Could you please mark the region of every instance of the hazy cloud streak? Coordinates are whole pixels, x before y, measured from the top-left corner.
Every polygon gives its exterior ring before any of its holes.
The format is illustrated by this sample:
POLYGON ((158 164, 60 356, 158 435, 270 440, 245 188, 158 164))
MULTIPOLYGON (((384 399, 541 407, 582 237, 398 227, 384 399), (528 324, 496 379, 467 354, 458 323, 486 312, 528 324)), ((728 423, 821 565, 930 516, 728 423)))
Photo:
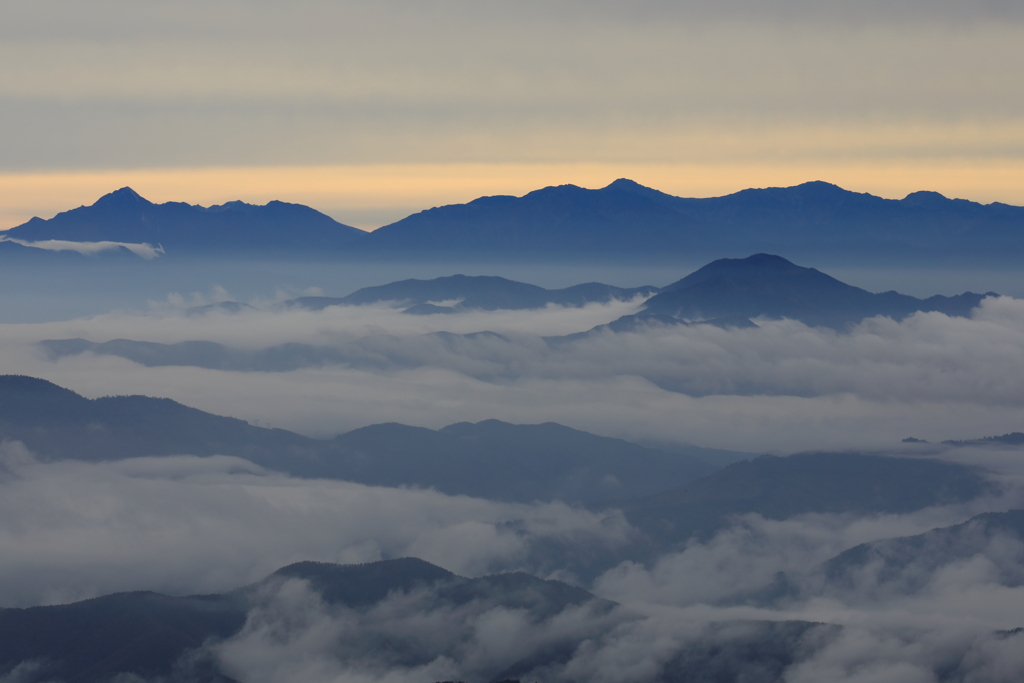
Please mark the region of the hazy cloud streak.
POLYGON ((63 240, 26 241, 7 237, 0 235, 0 240, 15 243, 27 247, 51 251, 74 251, 84 255, 92 255, 106 251, 112 251, 123 248, 144 259, 150 260, 164 254, 164 249, 160 246, 154 247, 147 243, 130 243, 109 241, 89 242, 82 242, 63 240))

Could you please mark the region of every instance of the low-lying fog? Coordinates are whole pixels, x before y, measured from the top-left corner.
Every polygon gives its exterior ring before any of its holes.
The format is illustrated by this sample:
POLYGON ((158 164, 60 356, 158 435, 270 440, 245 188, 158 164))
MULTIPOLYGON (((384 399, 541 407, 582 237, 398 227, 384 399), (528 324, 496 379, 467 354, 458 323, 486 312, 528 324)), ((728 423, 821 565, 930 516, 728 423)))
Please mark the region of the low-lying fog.
MULTIPOLYGON (((988 298, 969 320, 927 312, 903 320, 869 319, 841 334, 791 321, 757 320, 759 327, 659 326, 553 342, 544 338, 582 332, 637 311, 642 300, 571 308, 413 316, 386 305, 308 310, 283 308, 280 297, 248 300, 251 309, 194 313, 189 308, 237 298, 222 288, 200 296, 168 296, 141 310, 114 311, 65 321, 0 323, 0 365, 5 372, 42 377, 87 396, 134 394, 168 397, 198 408, 323 437, 386 420, 431 427, 494 418, 517 423, 553 421, 599 434, 759 452, 867 448, 916 453, 927 447, 899 445, 901 438, 964 439, 1019 430, 1024 393, 1024 299, 988 298), (145 366, 117 356, 86 353, 51 359, 37 342, 73 338, 154 342, 211 341, 239 355, 287 344, 310 345, 306 367, 220 370, 193 365, 145 366)), ((544 680, 649 680, 689 642, 743 637, 743 625, 722 626, 731 620, 802 620, 843 625, 842 631, 820 631, 804 659, 787 670, 786 681, 932 681, 954 652, 961 681, 1011 681, 1024 669, 1020 637, 995 632, 1023 626, 1024 588, 998 580, 999 563, 1024 556, 1020 542, 982 538, 976 555, 941 566, 913 592, 885 593, 870 573, 847 592, 818 592, 822 563, 856 544, 957 524, 980 512, 1024 506, 1022 452, 1012 449, 937 449, 931 454, 994 468, 1008 486, 1001 497, 898 515, 807 515, 776 522, 749 514, 713 538, 653 558, 648 564, 614 561, 586 584, 596 595, 622 603, 609 614, 574 609, 536 625, 515 610, 479 607, 476 612, 426 612, 389 600, 363 615, 330 608, 300 582, 285 585, 215 654, 231 675, 245 681, 385 681, 472 680, 531 649, 577 637, 584 643, 544 680), (359 633, 422 638, 449 654, 423 665, 339 655, 338 640, 359 633), (799 588, 787 601, 761 604, 744 598, 770 585, 781 571, 799 588)), ((573 581, 579 578, 550 558, 613 555, 636 534, 619 512, 576 509, 560 503, 506 504, 415 489, 394 489, 289 477, 228 456, 143 458, 108 463, 40 462, 18 442, 0 444, 0 606, 61 603, 116 591, 144 589, 180 594, 222 591, 248 584, 295 560, 359 562, 413 555, 469 577, 513 569, 573 581)))
MULTIPOLYGON (((1009 485, 1003 496, 898 515, 805 515, 779 522, 748 514, 710 540, 662 556, 647 566, 627 561, 603 571, 590 587, 597 595, 621 603, 610 612, 575 607, 536 623, 523 610, 473 603, 458 609, 432 608, 415 594, 390 598, 364 613, 328 606, 301 581, 286 582, 267 595, 240 633, 210 648, 229 674, 245 681, 369 681, 478 680, 528 654, 565 641, 581 642, 569 659, 545 672, 544 680, 647 681, 689 644, 763 638, 765 626, 733 620, 778 622, 796 620, 842 625, 842 631, 820 627, 803 637, 803 660, 788 668, 786 681, 932 681, 945 660, 956 657, 966 681, 1011 681, 1024 667, 1018 638, 997 633, 1021 625, 1024 586, 1005 585, 994 570, 1003 558, 1021 558, 1024 545, 998 537, 984 541, 975 556, 945 565, 913 592, 878 595, 870 581, 838 594, 809 593, 771 606, 744 605, 744 597, 771 584, 776 572, 786 572, 798 585, 816 587, 823 561, 856 544, 955 524, 983 510, 1022 506, 1020 451, 960 451, 958 458, 1000 466, 1009 485), (374 637, 412 639, 443 654, 415 666, 373 648, 374 637)), ((7 606, 61 603, 116 591, 147 589, 179 594, 225 591, 255 581, 288 562, 309 559, 351 563, 407 555, 419 557, 466 576, 515 569, 572 581, 574 576, 545 568, 543 559, 555 546, 578 556, 616 550, 635 532, 613 511, 590 512, 558 504, 509 505, 421 490, 370 487, 340 482, 302 480, 268 472, 236 458, 176 456, 103 463, 39 463, 17 443, 0 446, 0 604, 7 606)))
MULTIPOLYGON (((498 276, 547 288, 559 288, 594 281, 622 287, 667 286, 707 264, 708 258, 685 262, 667 259, 609 264, 546 263, 530 264, 490 263, 347 263, 334 261, 232 260, 180 259, 167 255, 148 261, 132 256, 83 258, 69 254, 58 264, 5 262, 0 270, 0 291, 7 293, 0 301, 0 322, 41 322, 100 314, 113 309, 144 310, 150 300, 164 300, 169 292, 189 293, 223 287, 244 302, 253 298, 272 299, 279 294, 296 297, 311 289, 340 298, 360 288, 411 278, 428 279, 456 274, 498 276)), ((781 254, 801 266, 814 267, 849 284, 875 292, 894 290, 924 299, 935 294, 950 296, 969 291, 992 292, 1024 298, 1024 284, 1016 271, 996 268, 935 268, 861 267, 843 263, 824 263, 790 254, 781 254)), ((750 254, 738 253, 721 256, 742 258, 750 254)))
POLYGON ((87 396, 138 394, 165 396, 201 409, 313 435, 328 436, 369 424, 390 421, 436 428, 455 422, 495 418, 514 423, 555 422, 609 436, 679 442, 756 452, 891 446, 910 436, 931 441, 971 438, 1019 430, 1024 389, 1024 299, 988 298, 970 319, 923 312, 898 322, 885 318, 868 319, 843 334, 790 321, 757 320, 758 328, 655 326, 628 333, 604 332, 567 342, 551 343, 542 338, 584 331, 638 310, 641 301, 522 311, 474 311, 444 315, 411 316, 387 305, 331 307, 318 311, 282 308, 273 301, 252 300, 253 309, 187 315, 188 308, 231 296, 218 290, 205 297, 170 296, 144 312, 115 312, 63 322, 0 324, 0 365, 9 371, 45 378, 87 396), (52 360, 35 344, 41 340, 73 338, 99 342, 121 339, 168 344, 198 340, 215 342, 239 354, 290 344, 310 345, 292 365, 257 364, 229 371, 186 365, 146 367, 117 356, 86 353, 52 360), (443 331, 458 335, 488 330, 499 335, 463 337, 430 334, 443 331))

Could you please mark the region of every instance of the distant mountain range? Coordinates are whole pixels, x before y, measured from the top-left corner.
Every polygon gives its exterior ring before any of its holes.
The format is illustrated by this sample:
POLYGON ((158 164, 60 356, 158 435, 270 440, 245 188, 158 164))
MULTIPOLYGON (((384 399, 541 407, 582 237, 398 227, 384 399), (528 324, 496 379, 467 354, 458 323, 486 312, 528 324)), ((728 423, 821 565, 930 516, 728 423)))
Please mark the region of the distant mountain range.
POLYGON ((691 447, 669 451, 598 436, 555 424, 513 425, 495 420, 454 424, 439 430, 387 423, 357 429, 327 440, 310 439, 285 430, 256 427, 242 420, 212 415, 160 397, 124 396, 87 399, 42 379, 0 375, 0 439, 17 439, 44 460, 73 459, 92 461, 177 454, 232 455, 296 476, 333 478, 380 486, 418 485, 449 493, 507 501, 560 500, 591 505, 620 507, 633 525, 647 532, 657 548, 685 542, 692 536, 708 537, 738 514, 756 513, 773 520, 806 513, 904 513, 935 505, 965 502, 996 490, 979 469, 936 460, 851 453, 802 454, 786 457, 764 456, 748 461, 749 454, 691 447))
POLYGON ((915 192, 898 201, 849 191, 822 181, 785 188, 749 189, 721 197, 697 199, 672 196, 622 178, 601 189, 590 190, 571 185, 543 188, 521 197, 501 196, 482 197, 469 203, 431 208, 367 233, 342 224, 306 206, 274 202, 262 207, 236 202, 206 208, 180 203, 153 204, 126 187, 103 197, 92 206, 73 209, 48 220, 35 218, 6 232, 6 237, 31 242, 44 240, 105 241, 162 245, 168 255, 252 253, 329 256, 360 260, 550 260, 555 261, 653 259, 661 261, 771 252, 812 259, 888 261, 892 263, 962 263, 965 258, 1013 263, 1024 253, 1024 208, 998 203, 985 205, 932 192, 915 192))
POLYGON ((549 304, 564 306, 580 307, 588 303, 606 303, 613 300, 627 301, 639 296, 649 296, 659 290, 653 286, 623 288, 597 283, 588 283, 552 290, 499 277, 454 275, 427 280, 410 279, 384 285, 364 288, 342 298, 308 296, 286 301, 286 305, 318 310, 334 305, 362 305, 385 302, 401 304, 409 314, 452 313, 465 310, 517 310, 541 308, 549 304), (445 305, 438 305, 432 302, 449 302, 445 305))
POLYGON ((914 192, 902 200, 888 200, 868 194, 851 192, 826 182, 812 182, 788 188, 749 189, 722 197, 699 199, 675 197, 622 178, 601 189, 590 190, 570 185, 544 188, 520 197, 484 197, 463 205, 445 206, 424 211, 372 232, 358 247, 374 253, 421 253, 519 254, 556 259, 585 256, 614 257, 674 255, 707 256, 765 251, 803 256, 868 256, 914 260, 978 255, 1005 256, 1004 248, 1018 255, 1024 252, 1024 208, 1000 204, 984 205, 928 192, 914 192))
MULTIPOLYGON (((790 318, 811 325, 840 329, 869 317, 886 316, 899 320, 916 312, 939 312, 952 316, 969 316, 985 297, 998 295, 993 292, 982 294, 968 292, 952 297, 936 295, 923 300, 892 291, 876 294, 844 283, 813 268, 801 267, 779 256, 758 254, 742 259, 720 259, 661 289, 653 286, 623 288, 592 282, 554 291, 498 277, 457 275, 427 280, 411 279, 359 290, 344 297, 302 297, 285 301, 282 306, 321 310, 331 306, 389 303, 410 314, 426 315, 477 310, 529 310, 551 305, 571 307, 648 297, 639 311, 607 324, 559 338, 548 338, 551 343, 570 341, 598 333, 637 331, 650 324, 672 325, 701 322, 727 327, 755 327, 750 318, 790 318)), ((147 365, 195 365, 220 369, 286 370, 329 363, 358 364, 367 358, 379 359, 381 350, 373 343, 373 354, 367 354, 358 340, 346 348, 287 344, 255 352, 233 350, 213 342, 191 341, 170 345, 122 340, 101 342, 73 339, 44 341, 43 346, 53 359, 88 351, 125 357, 147 365)), ((237 313, 253 309, 245 304, 229 301, 188 309, 187 314, 237 313)), ((449 340, 461 335, 434 333, 449 340)))
POLYGON ((192 255, 258 252, 270 256, 338 249, 365 235, 363 231, 343 224, 307 206, 273 201, 264 206, 252 205, 237 201, 206 207, 179 202, 153 203, 126 186, 102 197, 92 205, 69 210, 47 220, 35 218, 0 235, 30 243, 48 240, 91 242, 147 243, 153 246, 162 246, 167 253, 192 255))

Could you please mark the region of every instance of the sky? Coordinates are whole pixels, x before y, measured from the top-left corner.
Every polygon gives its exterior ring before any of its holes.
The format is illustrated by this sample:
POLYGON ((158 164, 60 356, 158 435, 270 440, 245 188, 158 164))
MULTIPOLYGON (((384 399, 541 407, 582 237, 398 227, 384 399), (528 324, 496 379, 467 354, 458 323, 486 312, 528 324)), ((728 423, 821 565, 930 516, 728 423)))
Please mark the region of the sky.
POLYGON ((1024 94, 1016 85, 1024 64, 1024 9, 1010 1, 869 1, 696 2, 572 0, 507 2, 302 0, 285 4, 267 0, 158 3, 152 0, 8 0, 0 10, 0 229, 93 201, 106 192, 129 184, 150 200, 213 204, 235 199, 259 203, 275 199, 309 204, 350 225, 371 230, 417 210, 491 194, 521 194, 553 183, 600 187, 621 176, 682 196, 716 196, 748 187, 783 186, 818 179, 896 199, 921 188, 985 202, 1024 203, 1024 94))

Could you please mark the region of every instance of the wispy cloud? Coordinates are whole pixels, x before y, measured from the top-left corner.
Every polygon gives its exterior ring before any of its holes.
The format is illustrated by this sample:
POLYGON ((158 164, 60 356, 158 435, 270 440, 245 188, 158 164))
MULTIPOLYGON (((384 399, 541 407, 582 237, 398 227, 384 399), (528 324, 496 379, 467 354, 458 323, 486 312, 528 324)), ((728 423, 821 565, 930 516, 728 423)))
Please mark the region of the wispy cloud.
POLYGON ((73 251, 85 255, 93 255, 107 251, 113 251, 123 248, 147 260, 153 259, 165 253, 162 246, 154 247, 147 243, 130 243, 109 241, 83 242, 64 240, 53 240, 27 241, 8 237, 0 235, 0 241, 9 241, 27 247, 51 251, 73 251))

